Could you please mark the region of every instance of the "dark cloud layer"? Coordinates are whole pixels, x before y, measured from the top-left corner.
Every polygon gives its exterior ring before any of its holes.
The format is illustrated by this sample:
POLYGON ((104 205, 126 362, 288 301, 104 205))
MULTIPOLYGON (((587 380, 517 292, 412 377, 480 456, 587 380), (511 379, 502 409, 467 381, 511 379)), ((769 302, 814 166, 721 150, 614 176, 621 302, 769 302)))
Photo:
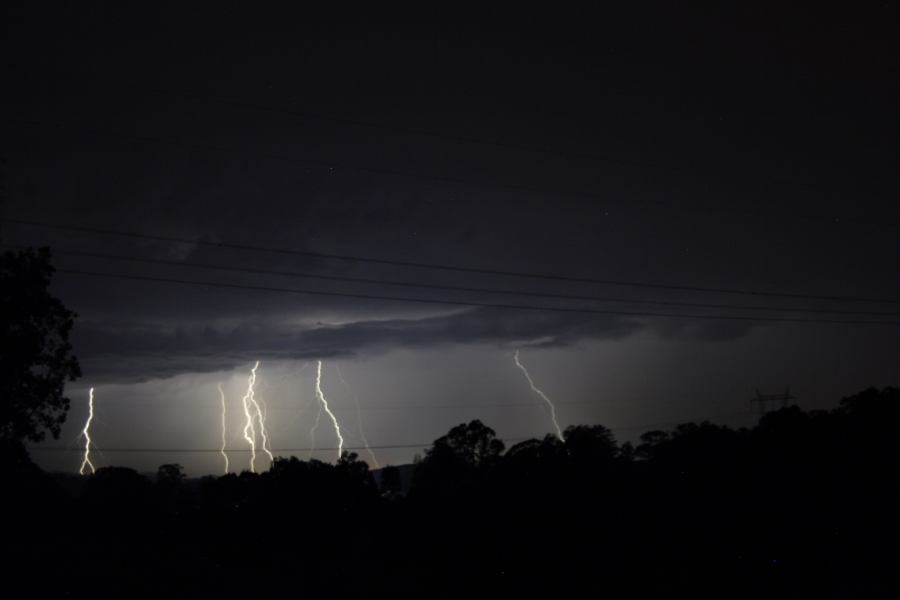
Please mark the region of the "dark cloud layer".
POLYGON ((184 373, 229 369, 252 359, 305 359, 334 357, 401 348, 436 346, 444 344, 488 344, 548 347, 572 344, 583 339, 620 339, 643 329, 637 320, 614 317, 600 317, 562 313, 514 312, 485 309, 472 309, 439 316, 360 321, 337 325, 297 326, 271 319, 236 326, 112 327, 97 323, 84 324, 79 329, 74 341, 88 376, 93 379, 135 381, 184 373))
POLYGON ((90 322, 80 325, 74 340, 89 377, 121 381, 131 381, 170 376, 185 372, 199 372, 230 369, 240 364, 257 359, 309 359, 349 356, 402 348, 431 347, 449 344, 491 344, 502 346, 549 348, 569 346, 583 340, 619 340, 645 331, 665 340, 679 340, 685 342, 724 342, 745 336, 759 324, 746 321, 700 321, 671 318, 641 318, 553 312, 477 308, 455 311, 448 314, 360 320, 339 324, 300 325, 273 318, 243 321, 234 326, 190 324, 167 327, 156 325, 117 325, 90 322))

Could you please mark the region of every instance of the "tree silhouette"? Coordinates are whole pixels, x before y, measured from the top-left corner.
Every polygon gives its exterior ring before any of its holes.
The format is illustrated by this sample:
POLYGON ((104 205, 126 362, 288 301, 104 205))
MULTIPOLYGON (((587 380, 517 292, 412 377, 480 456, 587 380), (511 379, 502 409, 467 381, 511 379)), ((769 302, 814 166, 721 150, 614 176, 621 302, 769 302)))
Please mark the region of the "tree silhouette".
POLYGON ((618 447, 611 431, 607 428, 601 425, 588 426, 584 425, 566 427, 564 434, 565 445, 571 458, 578 463, 591 463, 598 465, 611 462, 618 454, 618 447))
POLYGON ((48 291, 53 269, 48 248, 4 252, 0 260, 0 332, 0 437, 7 440, 40 442, 48 432, 57 439, 70 402, 63 394, 65 383, 81 376, 78 360, 73 356, 69 336, 76 315, 48 291))
POLYGON ((472 467, 476 467, 489 464, 496 460, 504 450, 504 445, 502 441, 496 438, 495 433, 491 428, 486 426, 478 420, 474 420, 467 424, 462 424, 452 428, 446 435, 435 440, 432 448, 426 452, 425 461, 451 457, 455 460, 472 467))
POLYGON ((185 477, 182 465, 174 463, 164 464, 159 466, 157 473, 157 484, 165 486, 176 486, 180 484, 185 477))
POLYGON ((432 447, 426 451, 425 456, 418 464, 414 474, 411 494, 434 494, 441 495, 457 493, 475 485, 483 473, 497 463, 505 447, 502 441, 496 438, 495 432, 478 420, 474 420, 467 424, 461 424, 452 428, 447 434, 435 440, 432 447))

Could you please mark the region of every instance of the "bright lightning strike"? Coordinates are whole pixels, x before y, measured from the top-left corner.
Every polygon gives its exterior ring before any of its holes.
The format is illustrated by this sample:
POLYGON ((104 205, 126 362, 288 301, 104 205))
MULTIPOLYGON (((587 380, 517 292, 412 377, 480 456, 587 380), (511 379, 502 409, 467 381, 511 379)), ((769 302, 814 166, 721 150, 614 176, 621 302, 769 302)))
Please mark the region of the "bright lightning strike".
POLYGON ((355 404, 358 430, 360 437, 376 468, 380 468, 380 465, 366 438, 362 421, 361 407, 360 406, 358 397, 354 391, 353 391, 344 377, 343 376, 339 364, 336 363, 335 366, 339 379, 353 398, 355 404))
POLYGON ((320 359, 317 364, 316 390, 316 394, 322 406, 322 407, 332 420, 338 441, 338 459, 342 457, 344 439, 342 438, 340 427, 336 418, 330 409, 321 387, 322 362, 320 359))
MULTIPOLYGON (((321 402, 317 402, 318 408, 315 420, 313 425, 310 431, 310 449, 308 455, 308 459, 310 459, 315 450, 316 440, 316 432, 319 426, 321 418, 322 410, 322 406, 321 402)), ((318 401, 318 392, 315 397, 318 401)))
POLYGON ((254 418, 250 410, 251 406, 251 400, 254 394, 254 387, 256 379, 256 371, 259 365, 259 361, 257 361, 251 370, 251 374, 248 381, 248 389, 242 400, 246 420, 243 432, 244 439, 248 442, 250 449, 250 471, 255 473, 256 445, 256 432, 253 424, 254 418))
POLYGON ((265 408, 265 404, 261 396, 258 403, 254 402, 257 410, 257 418, 259 422, 262 442, 262 449, 269 456, 270 461, 274 461, 274 457, 270 449, 269 441, 265 424, 267 410, 265 408), (262 403, 262 408, 260 407, 260 403, 262 403))
POLYGON ((229 471, 229 460, 225 451, 226 445, 226 407, 224 391, 223 391, 221 383, 218 383, 217 386, 220 396, 222 412, 221 411, 222 434, 222 443, 220 452, 224 460, 224 472, 226 475, 229 471))
POLYGON ((90 467, 91 473, 95 473, 95 468, 90 459, 90 450, 91 440, 89 430, 94 414, 94 388, 92 387, 89 391, 89 415, 86 421, 82 434, 85 439, 85 447, 83 460, 78 474, 84 475, 85 471, 85 467, 90 467))
POLYGON ((545 393, 536 387, 529 373, 523 364, 519 361, 519 352, 517 349, 514 356, 514 361, 517 367, 522 371, 528 382, 533 392, 537 394, 547 403, 550 408, 552 421, 557 433, 558 438, 562 441, 564 441, 561 429, 557 420, 555 404, 547 397, 545 393))

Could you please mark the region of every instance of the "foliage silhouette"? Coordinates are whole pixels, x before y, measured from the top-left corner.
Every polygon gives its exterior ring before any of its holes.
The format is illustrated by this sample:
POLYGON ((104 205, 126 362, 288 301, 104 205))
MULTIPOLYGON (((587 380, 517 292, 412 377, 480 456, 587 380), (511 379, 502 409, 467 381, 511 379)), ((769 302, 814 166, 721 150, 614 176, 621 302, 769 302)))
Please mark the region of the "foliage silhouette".
POLYGON ((396 466, 388 465, 380 470, 380 481, 379 488, 384 496, 394 498, 398 497, 402 491, 402 480, 400 471, 396 466))
POLYGON ((73 356, 69 336, 76 316, 48 291, 52 270, 49 248, 4 252, 0 257, 0 327, 0 438, 7 440, 40 442, 48 432, 57 439, 70 402, 63 394, 64 384, 81 376, 78 360, 73 356))
POLYGON ((165 486, 177 486, 184 480, 185 476, 183 467, 179 464, 171 463, 169 464, 164 464, 159 466, 157 473, 157 484, 165 486))
POLYGON ((78 595, 82 573, 104 569, 91 596, 200 595, 225 599, 273 595, 300 587, 307 595, 405 595, 453 597, 471 593, 504 595, 619 594, 680 594, 753 597, 780 592, 822 597, 893 597, 899 588, 900 480, 900 389, 868 389, 842 400, 834 410, 805 411, 791 406, 768 414, 754 428, 737 430, 709 423, 689 423, 644 434, 636 448, 616 442, 609 430, 599 425, 567 427, 562 441, 553 435, 518 443, 505 451, 493 430, 478 421, 458 425, 433 443, 417 466, 409 495, 401 495, 397 467, 382 470, 380 490, 366 464, 348 452, 336 464, 278 457, 267 472, 187 479, 176 464, 161 465, 155 485, 131 469, 105 467, 92 476, 53 478, 35 471, 29 485, 23 478, 6 501, 18 498, 4 556, 10 568, 43 582, 47 595, 78 595))
POLYGON ((498 461, 504 449, 503 441, 497 439, 494 431, 476 419, 467 424, 461 424, 453 428, 444 436, 437 439, 418 464, 414 476, 411 493, 415 495, 443 495, 463 492, 468 488, 477 484, 498 461))

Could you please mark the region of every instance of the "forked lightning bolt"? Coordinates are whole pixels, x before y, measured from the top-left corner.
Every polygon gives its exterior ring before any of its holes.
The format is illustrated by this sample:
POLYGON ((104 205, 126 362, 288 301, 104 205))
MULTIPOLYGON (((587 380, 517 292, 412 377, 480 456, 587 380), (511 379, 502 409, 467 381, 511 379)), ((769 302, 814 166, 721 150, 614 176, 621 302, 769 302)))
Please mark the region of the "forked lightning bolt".
POLYGON ((248 388, 242 400, 246 420, 243 434, 251 448, 250 465, 250 470, 255 473, 256 445, 256 430, 254 422, 259 422, 262 443, 261 448, 268 456, 270 461, 274 461, 274 457, 270 449, 265 424, 265 416, 255 395, 256 372, 260 364, 257 360, 251 371, 251 375, 248 382, 248 388))
POLYGON ((533 392, 539 395, 547 404, 550 408, 552 421, 558 437, 562 441, 564 441, 562 432, 556 417, 556 409, 554 404, 546 395, 546 394, 536 387, 529 373, 519 359, 519 352, 517 349, 514 356, 514 361, 517 367, 522 371, 528 382, 533 392))
POLYGON ((256 371, 259 365, 259 360, 251 370, 251 374, 248 383, 248 390, 242 399, 243 408, 246 420, 243 432, 244 439, 247 441, 250 447, 250 471, 255 473, 256 445, 256 433, 253 424, 254 418, 250 410, 251 406, 250 398, 253 396, 256 377, 256 371))
POLYGON ((332 420, 338 441, 338 459, 342 457, 344 439, 342 438, 340 427, 336 418, 329 407, 321 386, 322 366, 322 362, 320 359, 317 364, 316 390, 316 394, 322 406, 322 407, 332 420))
POLYGON ((373 464, 376 468, 380 468, 380 465, 367 440, 362 421, 361 409, 358 397, 354 391, 350 387, 348 383, 342 374, 339 364, 335 364, 337 375, 344 386, 354 399, 357 419, 358 432, 363 443, 372 460, 373 464))
POLYGON ((85 446, 83 460, 79 471, 80 475, 84 475, 86 466, 90 468, 92 475, 95 471, 95 467, 90 460, 90 452, 91 440, 89 432, 90 427, 94 414, 94 406, 93 402, 94 398, 94 388, 92 387, 89 391, 89 414, 84 427, 82 434, 85 439, 85 446))
POLYGON ((224 460, 224 472, 226 475, 229 471, 229 460, 225 451, 226 445, 226 407, 224 391, 220 382, 216 385, 220 395, 221 405, 222 445, 221 446, 220 452, 224 460))
POLYGON ((308 459, 310 459, 315 450, 316 442, 316 432, 320 423, 322 411, 322 405, 320 401, 318 401, 318 391, 315 395, 317 402, 318 409, 314 423, 310 431, 310 447, 308 455, 308 459))
POLYGON ((265 424, 266 415, 266 411, 262 409, 259 402, 264 402, 261 397, 258 403, 254 399, 254 403, 257 413, 257 420, 259 421, 261 438, 262 440, 262 449, 269 456, 270 461, 274 461, 274 457, 270 449, 269 441, 265 424))

